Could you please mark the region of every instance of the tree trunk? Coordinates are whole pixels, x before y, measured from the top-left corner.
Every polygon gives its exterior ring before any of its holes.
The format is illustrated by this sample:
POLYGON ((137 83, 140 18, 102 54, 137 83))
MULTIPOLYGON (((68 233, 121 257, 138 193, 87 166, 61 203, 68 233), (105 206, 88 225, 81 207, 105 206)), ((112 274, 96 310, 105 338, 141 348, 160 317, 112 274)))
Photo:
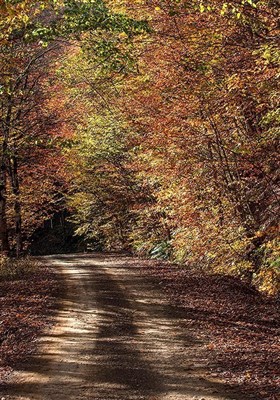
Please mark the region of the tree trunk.
POLYGON ((6 255, 9 254, 10 249, 9 247, 8 230, 6 212, 6 192, 7 180, 6 157, 6 153, 7 147, 4 139, 2 147, 2 153, 0 171, 0 247, 1 253, 6 255))
POLYGON ((21 210, 20 193, 20 189, 18 173, 18 166, 17 157, 15 153, 10 159, 9 166, 9 170, 11 182, 12 190, 14 197, 14 217, 15 229, 16 253, 17 259, 22 253, 23 248, 22 239, 22 219, 21 210))

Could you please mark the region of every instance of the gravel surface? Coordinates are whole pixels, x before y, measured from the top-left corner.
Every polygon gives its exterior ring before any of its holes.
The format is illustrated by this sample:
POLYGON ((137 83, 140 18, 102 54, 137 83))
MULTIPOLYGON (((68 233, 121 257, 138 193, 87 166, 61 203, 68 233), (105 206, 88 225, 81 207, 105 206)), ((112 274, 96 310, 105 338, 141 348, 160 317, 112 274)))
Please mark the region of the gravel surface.
POLYGON ((15 400, 39 399, 44 400, 83 400, 87 399, 100 400, 195 400, 245 400, 249 398, 222 383, 209 378, 204 339, 198 337, 194 328, 189 326, 184 315, 184 311, 170 305, 162 294, 151 281, 141 274, 135 262, 131 266, 127 261, 126 257, 113 255, 66 255, 45 257, 42 261, 58 271, 60 283, 63 288, 53 327, 40 339, 37 352, 17 371, 13 374, 0 399, 15 400))

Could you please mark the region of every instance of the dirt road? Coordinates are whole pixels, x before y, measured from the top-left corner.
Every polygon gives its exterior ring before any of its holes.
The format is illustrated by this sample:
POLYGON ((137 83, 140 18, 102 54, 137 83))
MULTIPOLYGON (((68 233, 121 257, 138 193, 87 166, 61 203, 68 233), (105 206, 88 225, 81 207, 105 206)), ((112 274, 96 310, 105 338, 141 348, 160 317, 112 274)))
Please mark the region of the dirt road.
POLYGON ((233 394, 222 384, 208 381, 207 376, 207 361, 204 356, 203 345, 188 327, 184 316, 184 312, 170 306, 154 285, 140 274, 135 262, 131 263, 129 258, 111 255, 68 255, 45 257, 44 262, 56 268, 60 274, 63 291, 54 326, 39 342, 37 353, 24 364, 24 369, 15 373, 2 398, 6 399, 67 400, 177 400, 200 399, 210 400, 227 399, 246 399, 240 394, 233 394))

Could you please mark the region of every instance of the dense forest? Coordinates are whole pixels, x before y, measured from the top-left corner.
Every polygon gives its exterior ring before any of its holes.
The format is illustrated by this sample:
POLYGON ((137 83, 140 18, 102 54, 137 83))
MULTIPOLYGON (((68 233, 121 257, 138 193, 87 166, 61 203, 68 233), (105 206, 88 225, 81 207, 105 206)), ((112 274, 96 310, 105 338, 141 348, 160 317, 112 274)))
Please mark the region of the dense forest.
POLYGON ((59 223, 82 239, 84 249, 118 250, 171 261, 205 271, 239 276, 268 294, 276 294, 279 289, 279 120, 279 0, 273 0, 107 0, 74 0, 16 1, 0 0, 0 146, 0 228, 2 260, 8 257, 20 257, 29 252, 32 242, 44 224, 59 223))

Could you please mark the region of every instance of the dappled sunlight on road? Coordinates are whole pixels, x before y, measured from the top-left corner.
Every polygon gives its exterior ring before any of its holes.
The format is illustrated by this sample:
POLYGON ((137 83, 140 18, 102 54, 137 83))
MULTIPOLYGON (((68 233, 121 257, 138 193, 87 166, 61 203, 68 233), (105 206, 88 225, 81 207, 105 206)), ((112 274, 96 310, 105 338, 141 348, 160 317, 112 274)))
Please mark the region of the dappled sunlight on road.
POLYGON ((65 288, 61 296, 60 309, 54 317, 56 324, 40 341, 37 353, 24 364, 24 368, 16 373, 6 390, 5 399, 65 400, 93 399, 98 400, 140 400, 227 399, 237 399, 241 400, 245 397, 235 395, 226 387, 218 383, 210 382, 206 377, 207 364, 203 356, 203 343, 196 339, 186 325, 183 312, 169 305, 153 285, 140 275, 138 269, 129 264, 130 259, 111 255, 79 256, 44 257, 49 264, 58 269, 61 281, 65 288))

